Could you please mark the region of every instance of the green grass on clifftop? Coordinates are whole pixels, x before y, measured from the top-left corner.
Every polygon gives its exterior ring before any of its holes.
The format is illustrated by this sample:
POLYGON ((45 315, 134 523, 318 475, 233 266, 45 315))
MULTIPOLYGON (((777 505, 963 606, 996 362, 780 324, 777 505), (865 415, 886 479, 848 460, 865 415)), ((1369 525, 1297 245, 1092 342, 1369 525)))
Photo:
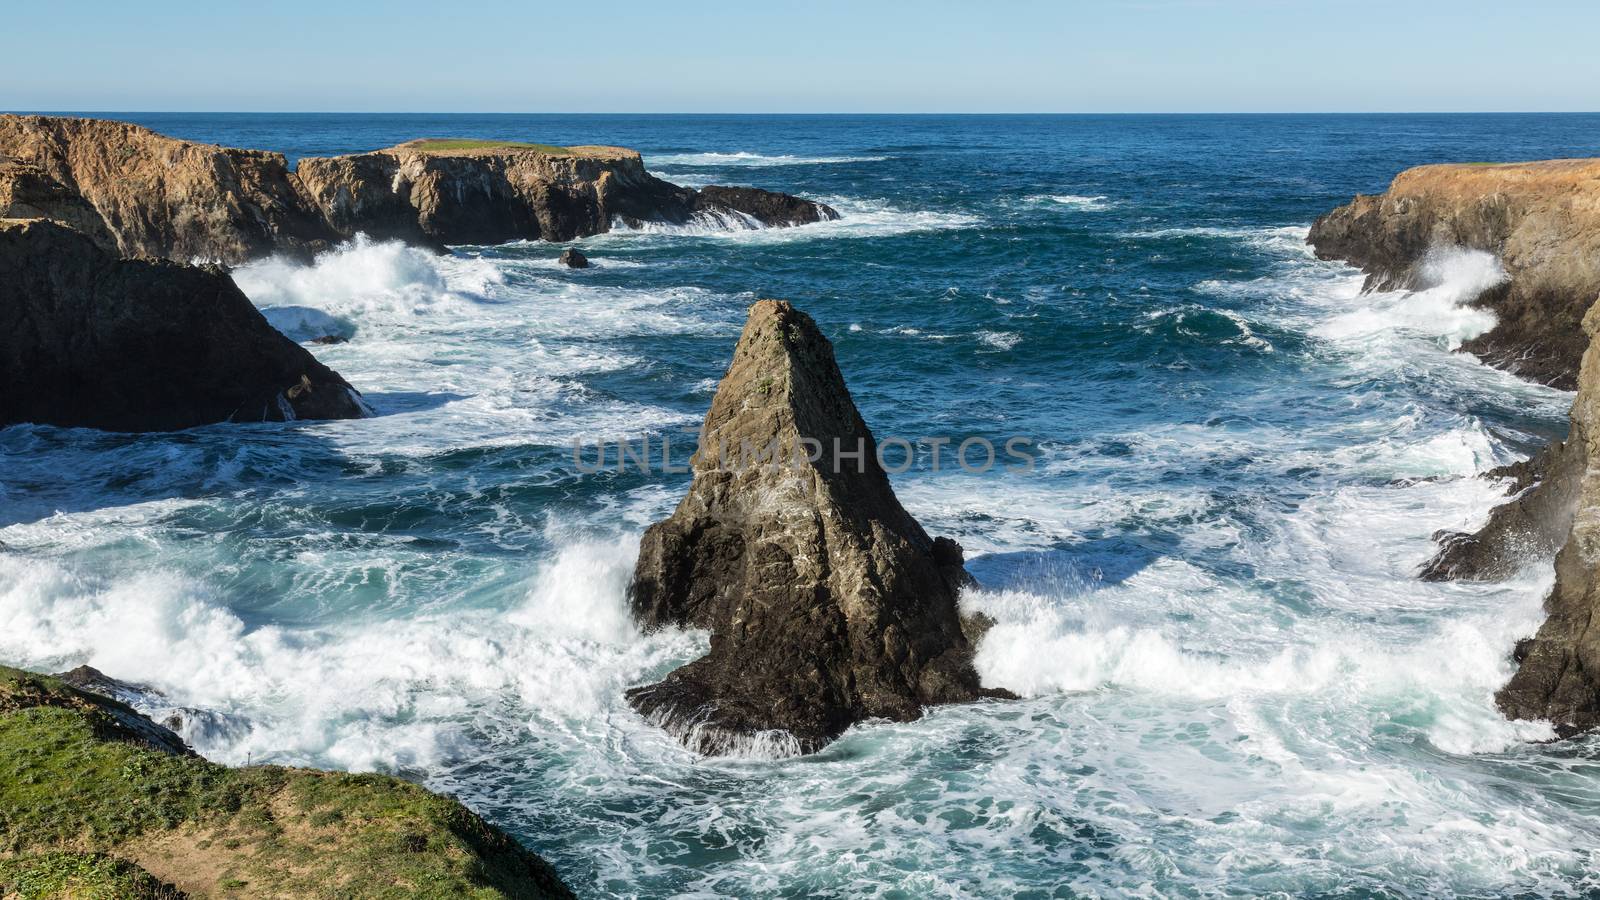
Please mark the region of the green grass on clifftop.
POLYGON ((167 897, 175 894, 150 893, 164 881, 195 897, 411 897, 534 898, 571 896, 546 863, 455 801, 394 777, 261 766, 235 769, 108 736, 92 705, 98 700, 55 679, 0 667, 0 897, 167 897), (140 884, 141 870, 150 874, 145 895, 131 890, 96 893, 100 885, 140 884))
POLYGON ((532 150, 552 154, 570 154, 569 148, 554 145, 508 141, 473 139, 420 139, 404 145, 427 151, 494 150, 532 150))

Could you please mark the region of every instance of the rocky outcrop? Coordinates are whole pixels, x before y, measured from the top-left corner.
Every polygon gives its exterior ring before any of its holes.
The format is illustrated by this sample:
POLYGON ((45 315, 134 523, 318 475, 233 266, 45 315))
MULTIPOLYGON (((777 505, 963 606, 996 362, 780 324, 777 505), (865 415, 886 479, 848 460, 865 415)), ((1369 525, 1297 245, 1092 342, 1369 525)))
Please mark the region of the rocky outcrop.
POLYGON ((307 197, 282 154, 220 147, 173 139, 125 122, 64 117, 0 115, 0 212, 0 217, 21 218, 44 216, 71 225, 120 255, 233 264, 275 252, 305 256, 339 239, 307 197))
POLYGON ((558 261, 563 265, 572 268, 588 268, 590 264, 588 259, 582 252, 572 248, 568 248, 561 253, 558 261))
POLYGON ((0 427, 23 422, 134 431, 177 429, 224 421, 353 418, 365 413, 351 386, 304 350, 274 329, 224 272, 157 260, 124 259, 80 233, 51 221, 0 220, 0 385, 0 427))
POLYGON ((608 231, 618 221, 636 227, 645 222, 686 223, 701 219, 786 227, 838 217, 830 207, 787 195, 750 188, 684 189, 648 174, 638 152, 610 147, 555 147, 479 141, 416 141, 371 153, 301 160, 293 172, 282 154, 220 147, 173 139, 124 122, 59 117, 0 115, 0 218, 48 217, 69 225, 123 255, 236 264, 275 252, 303 257, 357 233, 437 248, 447 244, 490 244, 522 239, 567 240, 608 231))
POLYGON ((789 226, 838 217, 830 207, 795 197, 751 188, 708 188, 698 191, 673 185, 648 173, 638 152, 615 147, 524 148, 513 144, 456 147, 450 142, 417 141, 373 153, 300 161, 298 175, 334 230, 348 236, 360 231, 375 237, 434 244, 497 244, 519 239, 561 241, 607 232, 615 221, 636 227, 648 222, 686 224, 700 217, 738 216, 762 225, 789 226))
POLYGON ((927 706, 1009 694, 980 688, 957 609, 957 594, 967 579, 959 546, 947 539, 931 539, 899 503, 876 457, 876 443, 850 397, 828 341, 809 317, 784 301, 756 302, 704 423, 700 452, 692 459, 693 484, 671 517, 647 529, 629 594, 634 615, 645 627, 690 626, 711 630, 710 652, 655 684, 631 689, 627 696, 636 709, 702 754, 724 754, 764 745, 768 752, 812 752, 865 718, 911 721, 927 706))
POLYGON ((1475 303, 1493 311, 1498 322, 1492 330, 1464 344, 1463 349, 1526 378, 1567 389, 1575 388, 1579 364, 1587 344, 1580 321, 1600 292, 1600 160, 1561 160, 1510 164, 1430 165, 1407 170, 1396 177, 1385 195, 1362 196, 1316 220, 1308 237, 1319 257, 1349 261, 1368 272, 1367 287, 1381 289, 1416 286, 1430 248, 1455 246, 1491 252, 1499 258, 1509 279, 1480 296, 1475 303))
POLYGON ((1533 638, 1518 643, 1515 654, 1520 666, 1511 680, 1496 696, 1500 707, 1510 718, 1551 720, 1563 736, 1600 726, 1600 626, 1600 537, 1600 412, 1600 343, 1594 340, 1600 328, 1600 303, 1594 304, 1582 323, 1590 342, 1582 361, 1578 393, 1571 413, 1568 439, 1557 450, 1559 475, 1544 482, 1553 496, 1557 496, 1568 529, 1555 561, 1556 582, 1545 602, 1546 620, 1533 638))
MULTIPOLYGON (((395 777, 267 766, 232 769, 200 759, 174 734, 122 703, 53 678, 0 666, 0 896, 124 897, 399 897, 572 898, 550 865, 457 802, 395 777)), ((74 670, 95 684, 121 684, 92 670, 74 670)))

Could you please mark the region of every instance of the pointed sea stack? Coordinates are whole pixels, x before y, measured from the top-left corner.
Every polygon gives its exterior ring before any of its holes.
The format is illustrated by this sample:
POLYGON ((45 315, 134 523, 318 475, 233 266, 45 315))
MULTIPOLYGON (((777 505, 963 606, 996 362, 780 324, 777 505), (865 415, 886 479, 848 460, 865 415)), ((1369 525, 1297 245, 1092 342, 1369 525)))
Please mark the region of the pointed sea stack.
POLYGON ((849 395, 830 345, 810 317, 783 301, 756 302, 705 421, 700 452, 693 458, 693 484, 672 516, 646 530, 629 595, 634 614, 644 627, 693 626, 711 630, 711 652, 655 684, 629 690, 631 705, 697 752, 713 755, 753 750, 790 754, 813 752, 865 718, 913 721, 925 706, 1009 694, 981 689, 957 610, 957 593, 967 580, 960 547, 951 539, 932 539, 898 502, 876 456, 876 443, 849 395), (780 464, 750 457, 780 447, 780 464))

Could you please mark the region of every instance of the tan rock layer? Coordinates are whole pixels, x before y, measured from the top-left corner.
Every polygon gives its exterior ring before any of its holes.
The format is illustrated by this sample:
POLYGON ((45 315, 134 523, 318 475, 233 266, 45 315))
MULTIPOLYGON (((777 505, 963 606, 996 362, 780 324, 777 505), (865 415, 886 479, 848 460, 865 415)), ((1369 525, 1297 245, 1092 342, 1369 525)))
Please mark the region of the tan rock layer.
POLYGON ((361 232, 427 245, 497 243, 520 239, 569 240, 608 231, 613 220, 686 222, 701 214, 744 216, 777 227, 837 218, 830 207, 787 195, 748 188, 694 190, 673 185, 648 174, 638 153, 620 148, 580 147, 554 151, 507 146, 460 150, 432 149, 417 142, 362 155, 302 159, 292 172, 283 154, 221 147, 173 139, 124 122, 61 117, 0 115, 0 218, 48 217, 68 224, 123 255, 235 264, 276 252, 304 256, 361 232))
POLYGON ((1573 389, 1586 342, 1581 326, 1582 317, 1600 293, 1600 160, 1559 160, 1533 163, 1423 166, 1402 172, 1383 195, 1362 196, 1318 219, 1308 237, 1319 257, 1349 261, 1367 271, 1369 289, 1415 286, 1424 256, 1435 246, 1457 246, 1490 252, 1499 257, 1510 279, 1478 299, 1478 304, 1496 313, 1497 326, 1463 346, 1489 363, 1535 381, 1573 389))

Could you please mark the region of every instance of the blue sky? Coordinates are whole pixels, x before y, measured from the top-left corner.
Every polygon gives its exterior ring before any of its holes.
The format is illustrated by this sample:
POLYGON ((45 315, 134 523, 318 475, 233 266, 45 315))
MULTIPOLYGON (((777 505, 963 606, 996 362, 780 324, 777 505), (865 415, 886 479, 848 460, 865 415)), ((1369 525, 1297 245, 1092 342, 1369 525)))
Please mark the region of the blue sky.
POLYGON ((464 111, 543 112, 1035 112, 1428 111, 1600 110, 1600 2, 1484 2, 1480 0, 1160 0, 841 2, 503 2, 239 2, 59 0, 8 4, 0 18, 0 110, 464 111))

